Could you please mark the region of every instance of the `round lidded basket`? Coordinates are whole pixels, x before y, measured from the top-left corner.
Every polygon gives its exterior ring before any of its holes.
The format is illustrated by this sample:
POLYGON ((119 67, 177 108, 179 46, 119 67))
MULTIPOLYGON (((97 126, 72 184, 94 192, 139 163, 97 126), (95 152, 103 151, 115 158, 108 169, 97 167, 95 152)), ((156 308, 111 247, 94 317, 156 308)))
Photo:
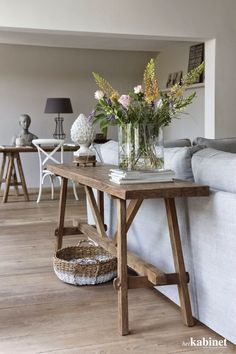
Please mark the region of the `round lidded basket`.
POLYGON ((58 250, 53 258, 53 267, 55 272, 59 279, 67 283, 75 285, 93 285, 109 281, 117 276, 117 259, 101 247, 96 245, 92 241, 82 240, 77 244, 79 245, 63 248, 58 250), (86 245, 82 245, 83 242, 86 245))

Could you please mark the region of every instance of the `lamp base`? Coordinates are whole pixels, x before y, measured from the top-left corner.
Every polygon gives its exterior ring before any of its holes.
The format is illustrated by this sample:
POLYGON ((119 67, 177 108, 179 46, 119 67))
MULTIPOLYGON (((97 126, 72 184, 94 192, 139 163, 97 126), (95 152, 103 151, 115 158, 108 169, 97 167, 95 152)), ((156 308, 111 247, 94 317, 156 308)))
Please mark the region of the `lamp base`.
POLYGON ((66 136, 63 129, 63 124, 64 118, 59 116, 60 117, 56 117, 55 120, 56 124, 55 131, 53 135, 54 138, 57 139, 65 139, 66 136))

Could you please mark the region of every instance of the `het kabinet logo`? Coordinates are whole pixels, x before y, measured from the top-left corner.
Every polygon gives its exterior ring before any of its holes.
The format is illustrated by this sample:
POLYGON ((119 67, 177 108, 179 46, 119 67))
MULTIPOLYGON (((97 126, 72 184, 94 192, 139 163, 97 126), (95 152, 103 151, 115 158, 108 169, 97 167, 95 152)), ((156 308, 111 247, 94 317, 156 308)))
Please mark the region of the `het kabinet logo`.
POLYGON ((182 346, 195 347, 199 347, 218 348, 227 348, 227 344, 226 339, 214 339, 210 337, 207 338, 203 337, 199 339, 200 338, 196 338, 190 337, 190 340, 188 341, 184 341, 182 342, 182 346))

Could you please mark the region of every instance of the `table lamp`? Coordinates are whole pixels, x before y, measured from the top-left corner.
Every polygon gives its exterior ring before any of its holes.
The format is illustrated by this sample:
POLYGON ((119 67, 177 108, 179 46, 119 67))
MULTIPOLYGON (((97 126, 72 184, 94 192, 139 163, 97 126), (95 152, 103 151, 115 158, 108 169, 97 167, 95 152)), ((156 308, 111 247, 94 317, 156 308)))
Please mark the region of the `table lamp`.
POLYGON ((54 139, 65 139, 66 136, 63 130, 63 124, 64 118, 59 115, 62 113, 73 113, 72 107, 71 103, 70 98, 47 98, 46 106, 45 109, 44 113, 57 113, 58 115, 55 119, 56 124, 55 131, 53 135, 54 139))

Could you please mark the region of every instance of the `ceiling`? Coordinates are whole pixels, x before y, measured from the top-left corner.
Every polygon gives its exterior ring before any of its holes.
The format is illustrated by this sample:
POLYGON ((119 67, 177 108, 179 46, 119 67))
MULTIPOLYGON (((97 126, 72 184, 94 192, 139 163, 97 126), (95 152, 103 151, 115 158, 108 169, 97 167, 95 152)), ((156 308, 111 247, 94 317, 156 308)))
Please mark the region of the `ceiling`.
MULTIPOLYGON (((168 40, 160 38, 143 36, 130 36, 109 34, 91 33, 64 32, 60 31, 45 31, 14 29, 0 28, 0 43, 9 44, 45 46, 51 47, 74 48, 88 49, 111 50, 147 51, 156 52, 162 51, 167 47, 179 45, 184 43, 186 44, 186 41, 168 40)), ((194 43, 188 41, 187 43, 194 43)))

